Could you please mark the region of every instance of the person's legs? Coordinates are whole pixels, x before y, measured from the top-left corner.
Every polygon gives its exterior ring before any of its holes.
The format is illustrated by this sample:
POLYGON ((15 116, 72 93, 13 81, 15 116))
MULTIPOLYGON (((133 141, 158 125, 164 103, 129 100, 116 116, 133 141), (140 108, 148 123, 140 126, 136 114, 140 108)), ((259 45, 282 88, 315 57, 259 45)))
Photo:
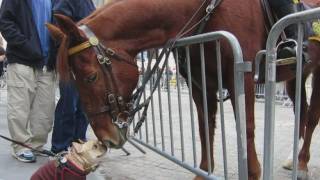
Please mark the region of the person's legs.
POLYGON ((31 143, 33 148, 42 148, 47 142, 48 135, 52 128, 54 115, 55 103, 55 97, 56 83, 55 72, 51 71, 36 70, 36 76, 37 80, 35 96, 33 103, 31 105, 31 111, 29 119, 30 121, 30 128, 32 135, 31 143))
POLYGON ((65 84, 61 83, 59 84, 60 94, 60 98, 56 107, 54 125, 52 137, 52 146, 51 150, 56 153, 65 150, 70 146, 72 141, 73 141, 75 130, 76 132, 75 121, 76 103, 74 89, 72 84, 65 84))
MULTIPOLYGON (((29 125, 30 124, 29 119, 31 102, 32 102, 34 97, 35 91, 35 76, 33 68, 24 65, 13 63, 15 64, 9 64, 7 68, 7 94, 8 99, 7 112, 8 128, 12 139, 31 145, 30 142, 32 135, 30 132, 29 125)), ((24 147, 12 144, 13 152, 14 156, 21 161, 27 162, 31 162, 35 160, 33 154, 28 152, 23 153, 27 151, 24 147)))

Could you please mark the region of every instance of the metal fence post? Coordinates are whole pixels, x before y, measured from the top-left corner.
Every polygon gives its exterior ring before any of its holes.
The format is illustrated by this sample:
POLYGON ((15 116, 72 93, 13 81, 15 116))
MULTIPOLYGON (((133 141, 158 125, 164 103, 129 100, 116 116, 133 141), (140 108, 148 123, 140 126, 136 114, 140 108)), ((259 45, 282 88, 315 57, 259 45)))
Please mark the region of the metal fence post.
MULTIPOLYGON (((275 116, 275 93, 276 71, 276 45, 279 37, 282 31, 288 26, 292 24, 297 24, 316 19, 320 18, 320 8, 316 8, 304 11, 297 13, 292 14, 285 17, 279 20, 273 27, 270 32, 267 40, 266 57, 266 92, 265 115, 265 124, 264 147, 264 159, 263 180, 270 180, 274 179, 273 167, 274 149, 274 138, 275 116)), ((300 117, 299 113, 300 109, 300 105, 296 111, 295 127, 294 158, 294 166, 293 179, 296 179, 297 155, 298 147, 297 138, 299 134, 299 125, 300 117)), ((299 50, 298 55, 300 60, 297 64, 298 70, 297 74, 298 79, 296 93, 301 87, 301 77, 298 76, 302 70, 300 64, 302 62, 301 59, 302 47, 300 43, 298 50, 299 50), (300 80, 300 86, 298 85, 300 80)), ((302 43, 302 36, 300 34, 298 42, 302 43)), ((302 33, 301 24, 297 26, 299 26, 299 32, 302 33)), ((300 98, 296 96, 297 100, 300 98)), ((295 102, 299 105, 301 103, 295 102)), ((301 92, 300 94, 297 96, 301 96, 301 92)))

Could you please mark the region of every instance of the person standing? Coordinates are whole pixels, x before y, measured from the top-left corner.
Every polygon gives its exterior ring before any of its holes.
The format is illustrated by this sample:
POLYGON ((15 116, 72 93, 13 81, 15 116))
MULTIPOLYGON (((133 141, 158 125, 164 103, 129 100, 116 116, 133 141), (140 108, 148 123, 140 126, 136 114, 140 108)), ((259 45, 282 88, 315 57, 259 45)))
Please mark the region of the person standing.
MULTIPOLYGON (((52 137, 52 146, 51 151, 58 153, 67 149, 71 144, 74 141, 80 140, 85 141, 86 139, 86 133, 88 125, 88 121, 86 116, 81 106, 79 95, 77 91, 73 82, 68 83, 60 82, 59 84, 60 94, 60 98, 56 107, 54 125, 52 137)), ((73 21, 77 22, 90 14, 95 10, 95 6, 91 0, 61 0, 56 3, 53 9, 54 13, 62 14, 70 17, 73 21)))
MULTIPOLYGON (((7 89, 8 101, 7 112, 8 128, 12 139, 23 142, 36 149, 41 149, 47 142, 47 137, 52 128, 55 103, 55 74, 54 67, 56 54, 51 50, 52 43, 49 33, 44 24, 51 21, 52 17, 52 7, 51 0, 3 0, 0 12, 0 30, 7 43, 6 56, 8 61, 7 74, 7 89)), ((30 150, 16 144, 12 144, 13 151, 12 154, 18 160, 24 162, 35 162, 36 158, 35 154, 30 150)))

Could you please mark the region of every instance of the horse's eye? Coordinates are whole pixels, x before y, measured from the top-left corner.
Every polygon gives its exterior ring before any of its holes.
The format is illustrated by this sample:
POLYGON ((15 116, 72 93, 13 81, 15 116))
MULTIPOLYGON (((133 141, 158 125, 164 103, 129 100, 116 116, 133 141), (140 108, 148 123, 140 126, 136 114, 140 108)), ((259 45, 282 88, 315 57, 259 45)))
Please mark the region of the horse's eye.
POLYGON ((97 77, 97 73, 93 73, 95 74, 92 74, 85 78, 84 81, 87 83, 92 83, 96 81, 97 77))

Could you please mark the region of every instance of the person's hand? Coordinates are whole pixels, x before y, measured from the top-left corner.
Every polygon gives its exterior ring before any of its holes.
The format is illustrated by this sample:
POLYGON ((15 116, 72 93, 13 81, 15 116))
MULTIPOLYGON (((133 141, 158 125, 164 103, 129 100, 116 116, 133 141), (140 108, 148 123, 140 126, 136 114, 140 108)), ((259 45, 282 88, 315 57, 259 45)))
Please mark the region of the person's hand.
POLYGON ((0 62, 3 62, 5 59, 5 55, 1 55, 0 58, 0 62))

